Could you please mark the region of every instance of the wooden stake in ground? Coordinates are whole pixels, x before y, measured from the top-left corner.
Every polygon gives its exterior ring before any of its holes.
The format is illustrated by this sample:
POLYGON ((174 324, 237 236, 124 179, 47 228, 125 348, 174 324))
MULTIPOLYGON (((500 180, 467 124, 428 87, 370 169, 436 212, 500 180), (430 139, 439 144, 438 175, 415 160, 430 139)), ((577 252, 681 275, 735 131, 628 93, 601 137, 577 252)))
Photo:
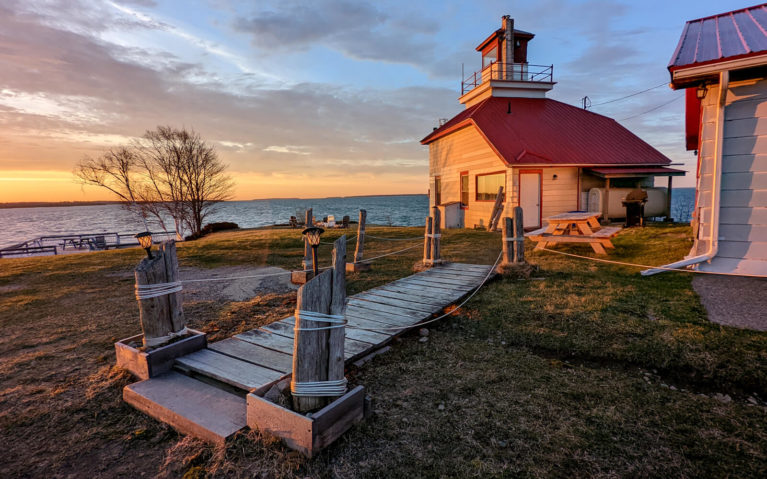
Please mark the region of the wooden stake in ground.
POLYGON ((354 257, 354 261, 352 263, 348 263, 346 267, 348 272, 352 272, 365 271, 370 269, 370 264, 362 262, 363 258, 363 254, 366 222, 366 210, 362 209, 359 212, 359 216, 356 246, 354 257))
POLYGON ((502 224, 502 244, 503 252, 501 265, 505 266, 510 265, 514 260, 514 239, 513 237, 514 231, 512 218, 504 217, 504 220, 502 224))
POLYGON ((360 208, 359 216, 357 236, 355 253, 354 260, 355 263, 361 262, 363 258, 364 238, 365 234, 366 218, 366 210, 360 208))
MULTIPOLYGON (((304 271, 311 270, 312 268, 312 249, 306 237, 304 237, 304 258, 302 264, 304 271)), ((305 211, 305 228, 313 227, 313 210, 310 208, 305 211)))
POLYGON ((433 226, 433 218, 430 216, 426 218, 425 228, 424 245, 423 265, 431 265, 431 249, 433 226))
POLYGON ((523 208, 518 206, 513 208, 513 220, 515 244, 514 248, 515 252, 515 263, 525 263, 524 250, 524 235, 523 208))
MULTIPOLYGON (((182 333, 185 327, 185 319, 180 292, 172 293, 138 300, 143 337, 144 346, 159 346, 171 339, 173 334, 182 333)), ((161 244, 158 250, 153 253, 153 258, 144 258, 136 268, 134 272, 136 284, 140 286, 158 284, 173 283, 178 281, 178 266, 175 242, 169 241, 161 244)))
POLYGON ((497 227, 503 208, 503 196, 504 198, 503 190, 504 192, 503 186, 500 186, 497 195, 491 215, 488 224, 488 231, 497 231, 497 227))
MULTIPOLYGON (((306 318, 297 313, 293 360, 293 382, 300 383, 340 380, 344 378, 344 347, 345 327, 336 327, 325 329, 335 324, 325 321, 306 318)), ((345 247, 346 237, 343 236, 336 241, 333 256, 333 267, 310 280, 297 291, 297 310, 325 314, 332 314, 342 316, 345 310, 346 295, 345 290, 345 247)), ((324 407, 332 398, 325 396, 293 396, 294 409, 299 412, 308 412, 324 407)))
POLYGON ((438 264, 442 263, 441 256, 441 214, 438 207, 434 206, 432 211, 433 221, 433 231, 431 247, 431 264, 438 264))

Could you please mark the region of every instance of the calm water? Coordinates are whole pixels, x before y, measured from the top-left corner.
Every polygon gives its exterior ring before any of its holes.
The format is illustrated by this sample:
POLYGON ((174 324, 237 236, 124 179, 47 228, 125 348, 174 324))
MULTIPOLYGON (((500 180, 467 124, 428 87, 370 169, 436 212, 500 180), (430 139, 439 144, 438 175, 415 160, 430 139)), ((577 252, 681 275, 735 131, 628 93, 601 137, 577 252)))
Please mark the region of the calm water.
MULTIPOLYGON (((334 215, 338 222, 345 214, 356 220, 360 207, 368 211, 368 223, 410 226, 422 225, 428 212, 428 197, 424 195, 402 196, 354 197, 314 199, 282 199, 226 202, 217 206, 217 211, 209 217, 209 222, 228 221, 237 223, 240 227, 249 228, 287 222, 291 216, 303 217, 305 209, 313 208, 315 217, 321 220, 323 216, 334 215)), ((117 205, 97 206, 48 207, 34 208, 0 209, 0 247, 6 246, 46 235, 113 232, 120 233, 133 233, 144 230, 142 219, 117 205)), ((672 205, 672 215, 676 221, 689 221, 694 199, 694 188, 679 188, 673 190, 672 205)), ((150 225, 152 231, 160 231, 160 226, 150 225)))
MULTIPOLYGON (((366 209, 368 223, 410 226, 422 225, 428 213, 428 197, 424 195, 404 195, 400 196, 352 197, 313 199, 281 199, 227 202, 216 205, 217 210, 205 222, 231 221, 244 228, 249 228, 288 222, 291 215, 303 218, 306 208, 313 208, 314 217, 320 220, 325 216, 334 215, 339 222, 345 214, 357 220, 359 209, 366 209)), ((80 206, 0 209, 0 247, 6 246, 46 235, 113 232, 120 233, 133 233, 145 230, 141 218, 127 211, 119 205, 102 205, 98 206, 80 206)), ((160 226, 150 223, 151 231, 161 231, 160 226)))

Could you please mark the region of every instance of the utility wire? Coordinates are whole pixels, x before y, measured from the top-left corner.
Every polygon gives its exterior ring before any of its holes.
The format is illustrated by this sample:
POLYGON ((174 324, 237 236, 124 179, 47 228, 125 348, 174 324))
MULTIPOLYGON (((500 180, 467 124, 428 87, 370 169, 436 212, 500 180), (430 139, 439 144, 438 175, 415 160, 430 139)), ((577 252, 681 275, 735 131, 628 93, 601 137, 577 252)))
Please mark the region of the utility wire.
POLYGON ((590 105, 594 107, 611 103, 620 101, 646 92, 659 88, 668 84, 669 83, 665 82, 658 85, 648 88, 644 90, 640 91, 618 98, 598 103, 590 105))
POLYGON ((681 95, 669 101, 656 106, 648 110, 619 120, 617 121, 623 121, 635 118, 659 109, 672 103, 684 97, 681 95))

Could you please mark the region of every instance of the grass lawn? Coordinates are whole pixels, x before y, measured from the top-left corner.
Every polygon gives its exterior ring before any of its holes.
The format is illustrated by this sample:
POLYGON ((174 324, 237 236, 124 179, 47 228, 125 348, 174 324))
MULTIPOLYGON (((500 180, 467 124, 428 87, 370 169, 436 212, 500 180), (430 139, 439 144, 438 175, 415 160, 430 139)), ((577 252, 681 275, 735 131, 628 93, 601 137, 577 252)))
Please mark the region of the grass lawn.
MULTIPOLYGON (((434 477, 767 477, 767 334, 710 324, 685 272, 641 277, 636 268, 596 263, 545 252, 534 253, 528 244, 527 259, 538 268, 529 279, 502 278, 489 283, 461 310, 431 327, 427 343, 410 333, 395 341, 391 351, 348 373, 373 396, 375 414, 309 461, 255 431, 244 431, 220 449, 183 436, 122 403, 121 388, 134 380, 114 365, 113 342, 140 331, 131 271, 144 253, 137 249, 80 255, 0 260, 0 476, 9 477, 434 477)), ((302 253, 300 234, 294 230, 261 229, 222 233, 178 246, 180 265, 207 268, 234 265, 298 267, 302 253)), ((266 295, 242 302, 188 300, 184 306, 190 326, 207 332, 214 341, 288 315, 295 306, 295 293, 266 295)), ((645 264, 663 264, 681 258, 690 249, 689 227, 654 226, 620 233, 608 258, 645 264)), ((453 261, 492 264, 500 248, 500 233, 450 230, 443 232, 443 256, 453 261)), ((419 247, 375 262, 372 271, 348 276, 350 295, 407 275, 422 253, 419 247)), ((370 238, 366 245, 367 258, 414 245, 419 242, 391 242, 370 238)), ((378 237, 417 237, 423 229, 370 227, 367 234, 378 237)), ((557 249, 591 256, 589 247, 573 246, 557 249)), ((330 263, 329 246, 320 248, 322 261, 330 263)), ((323 237, 328 243, 341 234, 334 230, 323 237)))

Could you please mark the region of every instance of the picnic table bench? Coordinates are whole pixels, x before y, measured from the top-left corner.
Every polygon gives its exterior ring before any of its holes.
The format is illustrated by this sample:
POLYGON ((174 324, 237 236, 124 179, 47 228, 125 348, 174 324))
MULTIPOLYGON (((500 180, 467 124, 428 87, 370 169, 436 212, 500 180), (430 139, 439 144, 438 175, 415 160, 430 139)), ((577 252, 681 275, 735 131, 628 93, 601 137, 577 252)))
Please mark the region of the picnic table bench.
POLYGON ((621 231, 621 226, 601 227, 598 221, 600 213, 590 212, 575 212, 573 213, 565 213, 546 218, 547 226, 529 233, 525 235, 537 243, 535 250, 546 248, 548 244, 563 243, 588 243, 597 254, 606 254, 605 248, 614 248, 611 239, 621 231))

